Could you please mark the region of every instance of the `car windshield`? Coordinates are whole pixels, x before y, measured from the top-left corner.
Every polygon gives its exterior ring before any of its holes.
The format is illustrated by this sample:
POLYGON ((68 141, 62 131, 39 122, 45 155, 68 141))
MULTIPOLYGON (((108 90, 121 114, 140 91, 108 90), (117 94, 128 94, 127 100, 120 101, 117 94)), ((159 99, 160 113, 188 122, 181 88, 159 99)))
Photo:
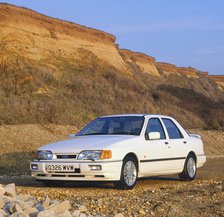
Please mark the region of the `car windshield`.
POLYGON ((85 127, 78 133, 77 132, 76 136, 95 135, 140 135, 141 131, 144 121, 144 117, 142 116, 117 116, 113 117, 104 117, 98 118, 93 121, 85 127))

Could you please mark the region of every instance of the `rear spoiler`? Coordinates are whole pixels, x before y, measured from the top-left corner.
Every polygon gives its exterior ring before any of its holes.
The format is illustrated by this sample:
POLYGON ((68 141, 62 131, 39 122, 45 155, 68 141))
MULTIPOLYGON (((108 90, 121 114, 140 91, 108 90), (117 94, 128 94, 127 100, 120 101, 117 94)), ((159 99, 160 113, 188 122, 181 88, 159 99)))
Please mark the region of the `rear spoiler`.
POLYGON ((201 136, 198 134, 189 134, 190 137, 194 137, 200 139, 201 139, 201 136))

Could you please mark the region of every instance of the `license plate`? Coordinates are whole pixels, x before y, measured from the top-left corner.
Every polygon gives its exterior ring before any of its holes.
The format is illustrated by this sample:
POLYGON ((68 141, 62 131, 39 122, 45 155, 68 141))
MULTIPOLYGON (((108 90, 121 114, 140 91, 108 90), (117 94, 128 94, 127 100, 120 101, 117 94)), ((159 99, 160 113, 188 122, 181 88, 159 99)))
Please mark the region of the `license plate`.
POLYGON ((61 164, 48 164, 46 169, 48 170, 46 171, 53 172, 74 172, 75 168, 74 165, 71 165, 67 164, 69 165, 61 164))

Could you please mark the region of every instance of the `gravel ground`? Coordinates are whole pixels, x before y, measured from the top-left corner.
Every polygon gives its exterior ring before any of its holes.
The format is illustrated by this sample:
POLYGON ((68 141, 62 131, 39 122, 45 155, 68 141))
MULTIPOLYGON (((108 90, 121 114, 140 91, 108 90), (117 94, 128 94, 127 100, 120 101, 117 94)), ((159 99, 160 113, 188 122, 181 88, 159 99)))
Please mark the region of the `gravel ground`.
POLYGON ((180 182, 176 176, 151 178, 139 180, 136 188, 130 191, 121 191, 114 189, 112 184, 82 183, 71 183, 67 184, 62 188, 47 188, 34 180, 29 175, 29 163, 31 159, 31 153, 42 145, 65 138, 67 134, 76 132, 77 128, 73 126, 47 125, 17 125, 13 126, 0 126, 0 143, 1 147, 0 154, 0 183, 3 184, 15 183, 18 193, 28 194, 36 197, 40 200, 45 200, 48 195, 50 199, 59 201, 70 200, 72 207, 72 211, 83 205, 87 208, 86 215, 91 214, 95 216, 113 216, 119 213, 125 216, 224 216, 224 131, 201 131, 195 130, 190 132, 201 134, 204 142, 206 155, 209 156, 208 161, 198 172, 196 180, 191 182, 180 182))
POLYGON ((113 216, 118 213, 121 213, 125 216, 194 216, 224 216, 224 179, 217 181, 213 180, 207 181, 196 181, 188 183, 163 184, 152 186, 144 186, 144 188, 137 188, 133 190, 125 191, 120 191, 108 188, 105 186, 102 190, 102 187, 92 186, 93 188, 88 187, 83 191, 79 191, 78 189, 70 187, 64 188, 41 188, 19 187, 16 190, 21 193, 28 193, 38 197, 39 200, 43 200, 48 195, 51 199, 68 200, 70 201, 74 210, 83 205, 88 208, 86 214, 90 214, 95 215, 100 214, 103 216, 113 216))
POLYGON ((70 200, 72 207, 72 211, 76 210, 83 204, 88 210, 84 213, 88 216, 90 214, 96 216, 114 216, 119 213, 121 213, 125 216, 224 216, 224 158, 216 158, 214 159, 209 159, 205 166, 198 170, 197 179, 191 182, 180 182, 176 176, 162 177, 146 178, 139 181, 135 189, 126 191, 124 191, 113 189, 113 184, 81 183, 68 183, 62 188, 49 188, 45 187, 40 183, 35 181, 30 177, 26 175, 21 177, 15 176, 4 176, 0 177, 0 183, 7 184, 11 182, 15 182, 17 186, 17 193, 29 194, 37 197, 40 201, 45 199, 48 195, 53 200, 61 200, 59 201, 70 200))

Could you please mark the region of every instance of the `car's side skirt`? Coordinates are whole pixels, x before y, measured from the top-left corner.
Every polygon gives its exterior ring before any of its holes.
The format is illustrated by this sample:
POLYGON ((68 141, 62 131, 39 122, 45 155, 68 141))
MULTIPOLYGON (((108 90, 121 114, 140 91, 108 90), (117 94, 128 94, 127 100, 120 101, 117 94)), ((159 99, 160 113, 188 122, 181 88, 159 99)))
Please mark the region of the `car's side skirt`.
POLYGON ((179 160, 183 160, 187 158, 185 157, 176 157, 174 158, 167 158, 153 159, 140 160, 140 163, 157 162, 155 161, 168 161, 179 160))
POLYGON ((184 164, 186 157, 173 157, 171 158, 164 158, 148 159, 140 160, 139 171, 139 177, 146 176, 163 175, 176 174, 182 172, 184 165, 184 164))

